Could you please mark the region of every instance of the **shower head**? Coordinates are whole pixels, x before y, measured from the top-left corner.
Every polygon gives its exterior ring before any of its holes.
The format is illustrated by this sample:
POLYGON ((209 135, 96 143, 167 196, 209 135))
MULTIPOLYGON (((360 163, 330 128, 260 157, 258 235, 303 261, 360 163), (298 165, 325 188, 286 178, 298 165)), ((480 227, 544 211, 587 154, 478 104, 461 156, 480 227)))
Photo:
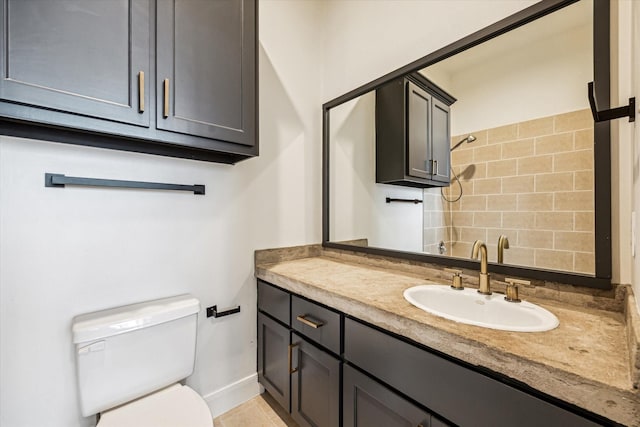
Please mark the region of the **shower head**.
POLYGON ((470 134, 469 135, 460 141, 449 150, 452 151, 453 151, 463 144, 464 142, 470 143, 476 140, 476 138, 474 135, 470 134))

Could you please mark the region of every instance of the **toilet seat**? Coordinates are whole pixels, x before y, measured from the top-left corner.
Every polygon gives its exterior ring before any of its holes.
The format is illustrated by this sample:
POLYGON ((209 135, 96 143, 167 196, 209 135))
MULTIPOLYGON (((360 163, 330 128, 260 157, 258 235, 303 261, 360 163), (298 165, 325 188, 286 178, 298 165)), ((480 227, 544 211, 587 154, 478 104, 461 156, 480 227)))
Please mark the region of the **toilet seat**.
POLYGON ((184 426, 195 427, 213 427, 213 418, 206 403, 196 392, 187 386, 175 384, 155 393, 102 413, 99 421, 96 427, 180 427, 184 426))

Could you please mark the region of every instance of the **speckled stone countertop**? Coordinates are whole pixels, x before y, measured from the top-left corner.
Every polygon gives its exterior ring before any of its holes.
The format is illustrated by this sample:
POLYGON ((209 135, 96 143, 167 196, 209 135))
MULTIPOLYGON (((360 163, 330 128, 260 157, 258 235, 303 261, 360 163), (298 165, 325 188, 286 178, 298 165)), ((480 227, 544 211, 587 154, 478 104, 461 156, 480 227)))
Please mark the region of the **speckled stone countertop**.
POLYGON ((345 255, 315 246, 278 250, 256 251, 256 277, 375 325, 467 362, 490 369, 525 383, 534 388, 625 425, 640 427, 640 393, 633 385, 638 379, 639 358, 638 345, 638 316, 631 304, 633 297, 627 289, 618 311, 609 309, 616 304, 601 303, 607 310, 594 308, 596 297, 589 304, 573 305, 551 299, 524 295, 524 299, 551 310, 560 320, 559 327, 551 331, 535 333, 506 332, 457 323, 425 312, 409 304, 403 297, 403 290, 427 282, 450 283, 441 272, 415 266, 408 268, 402 265, 345 255))

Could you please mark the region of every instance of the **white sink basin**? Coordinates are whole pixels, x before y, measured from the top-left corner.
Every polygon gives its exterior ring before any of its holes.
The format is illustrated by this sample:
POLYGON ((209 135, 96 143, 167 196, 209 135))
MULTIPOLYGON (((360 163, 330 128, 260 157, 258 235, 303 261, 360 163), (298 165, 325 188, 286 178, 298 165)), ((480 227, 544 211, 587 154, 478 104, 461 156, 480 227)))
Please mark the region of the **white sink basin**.
POLYGON ((556 328, 559 324, 557 317, 546 309, 524 301, 517 303, 504 301, 504 295, 495 293, 488 296, 479 294, 476 289, 453 290, 449 285, 434 285, 415 286, 404 291, 404 298, 413 305, 432 314, 454 321, 493 329, 522 332, 535 332, 546 331, 556 328))

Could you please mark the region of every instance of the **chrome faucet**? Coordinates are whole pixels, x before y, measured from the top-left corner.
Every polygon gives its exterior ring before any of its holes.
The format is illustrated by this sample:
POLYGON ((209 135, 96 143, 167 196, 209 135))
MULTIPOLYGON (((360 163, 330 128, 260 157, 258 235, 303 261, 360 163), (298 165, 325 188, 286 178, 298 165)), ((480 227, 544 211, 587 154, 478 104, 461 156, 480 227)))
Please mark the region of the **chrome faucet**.
POLYGON ((509 241, 507 236, 505 235, 500 235, 499 239, 498 240, 498 251, 497 260, 498 264, 502 264, 504 261, 504 249, 509 249, 509 241))
POLYGON ((479 286, 478 293, 485 295, 491 295, 492 293, 490 289, 490 276, 487 271, 487 267, 488 263, 487 258, 487 248, 484 242, 476 240, 473 245, 472 249, 471 258, 474 259, 478 258, 478 253, 480 253, 480 261, 479 286))

